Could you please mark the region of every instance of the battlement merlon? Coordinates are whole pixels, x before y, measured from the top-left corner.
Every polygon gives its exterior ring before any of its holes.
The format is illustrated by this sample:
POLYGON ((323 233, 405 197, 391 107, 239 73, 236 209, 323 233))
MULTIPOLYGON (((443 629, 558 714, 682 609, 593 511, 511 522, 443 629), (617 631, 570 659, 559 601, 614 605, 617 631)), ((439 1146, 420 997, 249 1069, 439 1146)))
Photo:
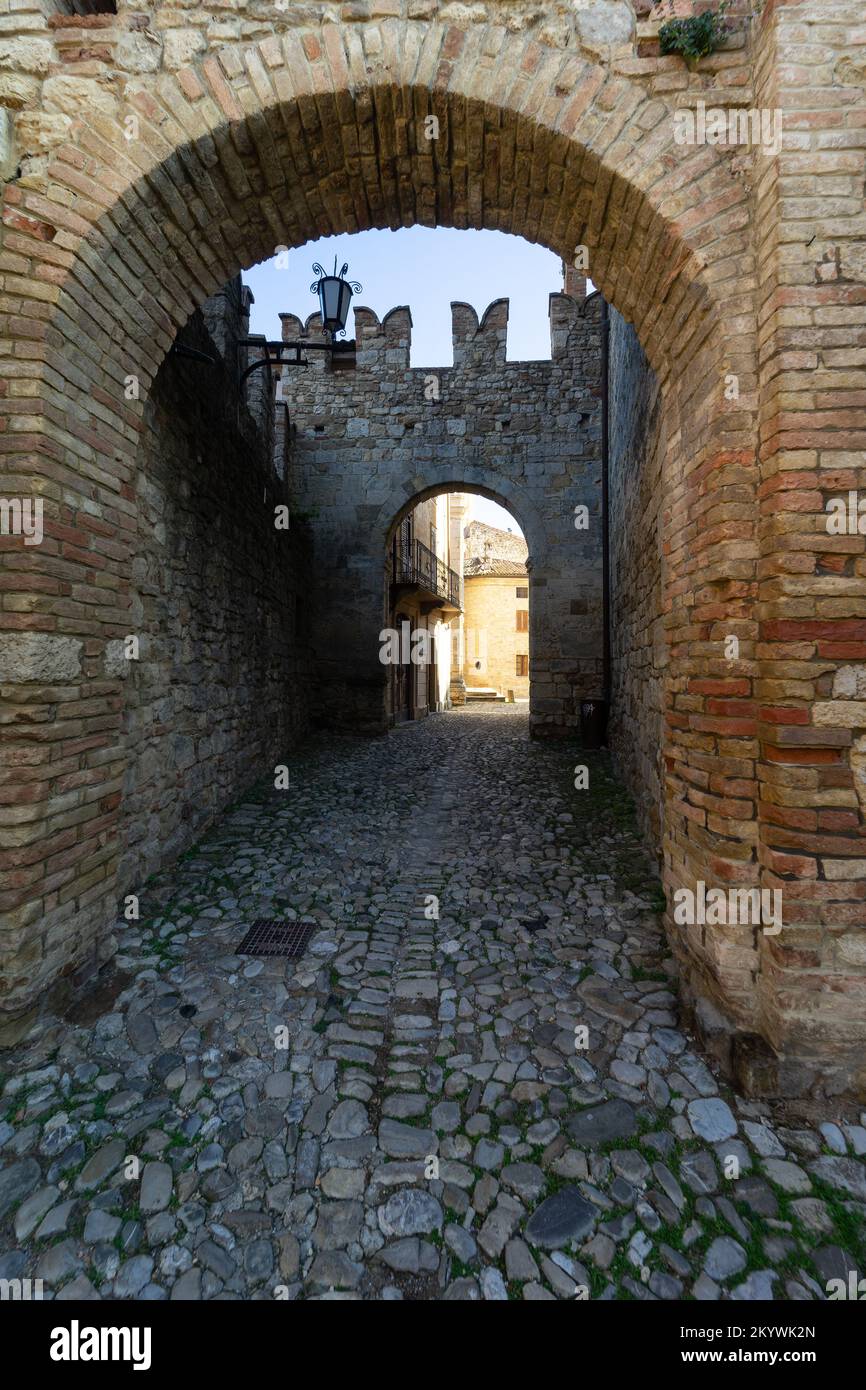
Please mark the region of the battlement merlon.
POLYGON ((410 308, 405 305, 397 306, 390 310, 381 321, 375 311, 368 307, 359 305, 355 309, 355 327, 356 361, 358 367, 370 370, 409 371, 413 323, 410 308))
MULTIPOLYGON (((307 340, 311 342, 324 342, 328 339, 322 325, 321 315, 318 310, 310 314, 305 321, 293 313, 281 312, 279 316, 281 323, 281 341, 286 342, 294 342, 307 340)), ((316 372, 323 373, 327 366, 325 353, 317 352, 310 354, 308 367, 316 372)))
POLYGON ((322 325, 321 314, 317 309, 304 320, 292 313, 281 312, 279 316, 282 326, 281 340, 286 342, 298 339, 309 339, 313 341, 324 341, 326 336, 322 325))
POLYGON ((560 291, 550 293, 548 310, 550 333, 551 359, 558 362, 574 353, 578 326, 598 322, 601 315, 601 295, 596 293, 586 298, 578 299, 567 293, 560 291))
POLYGON ((504 365, 506 360, 509 298, 501 298, 492 302, 485 311, 480 322, 473 305, 455 300, 451 302, 453 367, 476 365, 488 367, 504 365))

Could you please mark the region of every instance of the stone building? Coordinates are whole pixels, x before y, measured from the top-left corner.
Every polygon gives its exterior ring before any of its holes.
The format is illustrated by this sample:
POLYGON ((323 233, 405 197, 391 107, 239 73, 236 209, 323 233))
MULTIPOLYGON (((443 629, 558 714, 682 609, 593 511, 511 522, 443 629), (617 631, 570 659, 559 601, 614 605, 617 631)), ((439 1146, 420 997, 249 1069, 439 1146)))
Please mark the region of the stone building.
MULTIPOLYGON (((284 476, 297 513, 308 524, 316 581, 310 596, 313 649, 312 706, 317 720, 330 725, 374 732, 386 728, 391 714, 391 684, 379 657, 380 614, 388 614, 384 564, 407 517, 431 496, 476 492, 496 500, 514 515, 527 539, 532 596, 526 652, 532 668, 530 722, 536 735, 564 736, 578 727, 580 699, 601 693, 602 669, 601 387, 603 302, 598 294, 584 298, 585 283, 579 276, 549 298, 551 358, 532 361, 507 361, 508 299, 498 300, 479 318, 470 304, 452 303, 452 364, 411 368, 411 311, 402 305, 380 319, 369 307, 355 307, 355 339, 334 355, 310 350, 306 369, 278 365, 275 470, 284 476)), ((319 314, 303 319, 288 312, 280 314, 284 343, 323 343, 319 314)), ((436 530, 443 544, 446 529, 453 570, 460 574, 457 502, 436 530)), ((455 701, 461 701, 460 668, 455 652, 455 701)), ((418 691, 412 706, 421 709, 431 702, 418 691)))
POLYGON ((396 640, 380 643, 380 651, 388 655, 387 717, 390 726, 480 698, 528 700, 530 687, 527 546, 522 537, 478 521, 461 524, 471 514, 472 498, 468 494, 449 492, 421 501, 394 529, 386 557, 386 627, 380 636, 394 634, 396 640))

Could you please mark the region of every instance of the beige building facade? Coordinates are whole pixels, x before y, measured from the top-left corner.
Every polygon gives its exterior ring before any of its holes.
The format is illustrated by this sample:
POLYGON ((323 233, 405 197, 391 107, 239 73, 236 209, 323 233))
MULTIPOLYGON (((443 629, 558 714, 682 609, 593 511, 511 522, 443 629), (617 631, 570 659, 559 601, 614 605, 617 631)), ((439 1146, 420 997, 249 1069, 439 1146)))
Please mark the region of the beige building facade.
POLYGON ((423 499, 396 524, 389 541, 386 560, 386 622, 380 634, 380 659, 387 669, 389 723, 390 727, 478 699, 529 700, 529 581, 526 561, 527 547, 522 535, 471 520, 472 495, 454 492, 423 499))
POLYGON ((527 546, 521 535, 474 521, 465 530, 463 643, 465 683, 468 699, 489 698, 528 700, 530 687, 529 646, 529 579, 527 565, 527 546))
POLYGON ((528 608, 526 574, 521 575, 516 566, 510 574, 478 573, 466 576, 464 591, 465 652, 464 666, 467 697, 472 700, 482 693, 504 699, 529 700, 528 608))

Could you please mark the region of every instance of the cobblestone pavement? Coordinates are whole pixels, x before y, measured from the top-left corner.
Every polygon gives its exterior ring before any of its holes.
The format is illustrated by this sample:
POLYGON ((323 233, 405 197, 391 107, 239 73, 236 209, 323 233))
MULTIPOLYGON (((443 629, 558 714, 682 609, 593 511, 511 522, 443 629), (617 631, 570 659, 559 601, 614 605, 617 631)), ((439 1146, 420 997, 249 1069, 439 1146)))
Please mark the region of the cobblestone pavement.
POLYGON ((119 923, 117 960, 88 1001, 1 1062, 0 1278, 41 1278, 46 1298, 682 1299, 824 1298, 829 1279, 865 1274, 866 1116, 850 1109, 806 1119, 768 1104, 742 1101, 721 1084, 678 1024, 675 984, 656 912, 659 888, 604 755, 589 755, 590 790, 573 790, 574 748, 528 741, 524 706, 461 710, 398 730, 386 740, 314 739, 292 757, 290 790, 261 789, 234 808, 198 847, 144 890, 139 923, 119 923), (247 926, 257 916, 297 919, 316 928, 301 959, 254 958, 236 953, 247 926))

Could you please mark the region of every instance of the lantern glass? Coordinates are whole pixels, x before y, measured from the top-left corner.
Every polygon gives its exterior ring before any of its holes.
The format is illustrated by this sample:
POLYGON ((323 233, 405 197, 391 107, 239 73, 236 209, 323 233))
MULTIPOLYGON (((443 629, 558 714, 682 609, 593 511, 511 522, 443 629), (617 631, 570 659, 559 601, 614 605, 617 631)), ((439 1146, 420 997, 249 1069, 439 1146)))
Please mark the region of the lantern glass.
POLYGON ((337 275, 337 260, 335 256, 333 273, 327 275, 319 263, 314 263, 313 268, 319 278, 311 284, 311 292, 318 295, 323 329, 333 338, 345 332, 351 300, 354 294, 360 292, 363 287, 356 281, 349 281, 345 278, 349 263, 344 264, 341 271, 337 275))
POLYGON ((339 276, 322 276, 319 282, 319 295, 323 327, 334 336, 345 330, 352 296, 352 286, 339 276))

